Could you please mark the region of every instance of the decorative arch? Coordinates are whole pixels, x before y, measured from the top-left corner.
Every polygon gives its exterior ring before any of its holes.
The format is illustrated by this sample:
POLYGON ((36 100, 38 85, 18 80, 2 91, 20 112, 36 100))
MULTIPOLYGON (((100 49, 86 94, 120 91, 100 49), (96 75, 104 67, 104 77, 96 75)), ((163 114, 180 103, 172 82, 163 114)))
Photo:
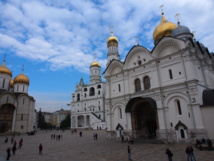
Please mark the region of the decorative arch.
POLYGON ((164 107, 167 107, 169 103, 172 99, 175 99, 175 97, 179 97, 184 100, 185 100, 185 102, 189 103, 189 100, 187 94, 185 94, 181 92, 173 92, 169 94, 168 94, 165 99, 164 102, 164 107))
POLYGON ((133 67, 133 64, 134 62, 138 64, 138 65, 141 65, 141 63, 139 64, 140 60, 142 62, 145 62, 141 59, 144 58, 147 60, 148 63, 148 61, 153 59, 152 54, 151 56, 150 51, 142 46, 138 45, 137 45, 133 47, 129 52, 126 57, 124 61, 124 65, 123 70, 129 69, 133 67))
POLYGON ((119 107, 122 108, 123 111, 125 108, 125 104, 121 103, 117 103, 115 105, 114 103, 112 110, 111 109, 112 114, 115 110, 115 109, 119 107))
POLYGON ((185 44, 184 40, 180 40, 175 38, 169 37, 163 37, 158 43, 155 47, 152 52, 152 55, 157 58, 159 58, 169 55, 173 53, 175 53, 184 48, 185 48, 185 44))
POLYGON ((124 129, 122 125, 118 123, 117 127, 116 125, 116 130, 123 130, 124 129))
POLYGON ((179 126, 182 126, 186 131, 188 129, 186 125, 179 120, 180 121, 176 124, 175 129, 178 130, 179 126))
POLYGON ((11 132, 12 130, 13 116, 15 109, 15 107, 13 105, 9 104, 3 104, 0 108, 0 133, 11 132))
POLYGON ((149 97, 138 97, 130 99, 126 106, 125 111, 126 112, 131 112, 132 105, 135 104, 136 101, 141 100, 141 102, 146 102, 150 103, 151 107, 155 110, 157 110, 157 108, 156 101, 153 99, 149 97))
POLYGON ((117 60, 112 60, 111 62, 103 73, 104 75, 105 73, 105 77, 108 76, 122 72, 123 68, 123 63, 117 60))

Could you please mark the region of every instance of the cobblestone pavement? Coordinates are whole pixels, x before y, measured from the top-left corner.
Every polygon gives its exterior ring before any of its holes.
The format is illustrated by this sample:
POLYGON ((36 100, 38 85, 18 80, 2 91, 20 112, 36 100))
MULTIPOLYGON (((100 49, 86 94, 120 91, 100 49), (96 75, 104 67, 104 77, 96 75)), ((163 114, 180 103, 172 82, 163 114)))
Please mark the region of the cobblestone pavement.
MULTIPOLYGON (((105 138, 105 131, 83 131, 83 136, 81 137, 77 134, 72 134, 68 131, 63 132, 54 130, 49 132, 41 131, 37 132, 36 135, 32 136, 23 135, 14 137, 17 142, 23 137, 23 148, 16 151, 16 155, 12 155, 10 160, 13 161, 124 161, 128 160, 127 157, 127 143, 122 143, 118 140, 109 140, 105 138), (58 135, 63 135, 63 137, 60 141, 52 140, 50 135, 54 133, 58 135), (39 151, 38 147, 41 142, 43 145, 43 154, 39 156, 39 151), (97 141, 93 139, 93 133, 98 133, 98 139, 97 141)), ((187 161, 185 151, 187 144, 175 144, 171 145, 161 144, 151 144, 135 143, 130 145, 132 153, 132 157, 133 161, 167 161, 167 157, 165 153, 165 148, 170 148, 174 154, 173 161, 187 161)), ((197 161, 214 161, 214 151, 200 151, 194 148, 195 156, 197 161)), ((6 153, 6 148, 13 146, 10 143, 11 136, 9 136, 9 143, 4 144, 5 136, 0 136, 0 161, 5 161, 6 153)))

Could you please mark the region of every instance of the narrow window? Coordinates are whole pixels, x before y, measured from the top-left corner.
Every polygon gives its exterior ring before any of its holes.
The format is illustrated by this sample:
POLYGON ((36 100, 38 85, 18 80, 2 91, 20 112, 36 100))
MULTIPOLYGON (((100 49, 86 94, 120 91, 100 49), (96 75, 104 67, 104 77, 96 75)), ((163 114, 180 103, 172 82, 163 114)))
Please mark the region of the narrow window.
POLYGON ((85 92, 85 97, 87 97, 87 94, 85 92))
POLYGON ((141 88, 140 79, 136 79, 135 82, 135 90, 136 92, 141 91, 141 88))
POLYGON ((9 99, 9 96, 7 96, 7 98, 6 102, 8 103, 9 99))
POLYGON ((169 73, 170 79, 173 79, 172 71, 173 70, 169 69, 169 73))
POLYGON ((23 104, 24 106, 25 99, 24 97, 23 100, 23 104))
POLYGON ((100 94, 100 89, 98 92, 99 96, 100 94))
POLYGON ((151 84, 150 83, 150 78, 147 76, 145 76, 143 80, 144 86, 144 90, 146 90, 150 89, 151 84))
POLYGON ((80 94, 78 92, 77 97, 77 101, 80 101, 80 94))
POLYGON ((23 120, 23 114, 21 114, 21 120, 23 120))
POLYGON ((19 91, 19 84, 17 87, 17 91, 19 91))
POLYGON ((2 89, 3 87, 4 89, 5 83, 5 79, 3 79, 2 89))
POLYGON ((121 91, 121 87, 119 83, 118 85, 118 87, 119 93, 121 91))
POLYGON ((182 109, 181 111, 180 101, 178 100, 176 101, 177 105, 178 113, 180 115, 182 115, 182 109))
POLYGON ((122 111, 120 107, 119 110, 120 119, 122 119, 122 111))
POLYGON ((23 87, 23 93, 24 91, 24 85, 23 87))

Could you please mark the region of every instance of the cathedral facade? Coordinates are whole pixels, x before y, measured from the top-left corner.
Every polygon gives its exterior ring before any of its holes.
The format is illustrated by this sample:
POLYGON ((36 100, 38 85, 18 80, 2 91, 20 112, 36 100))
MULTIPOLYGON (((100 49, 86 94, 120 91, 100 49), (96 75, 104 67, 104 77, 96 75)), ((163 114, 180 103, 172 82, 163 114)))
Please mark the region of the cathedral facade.
POLYGON ((100 65, 98 62, 94 61, 90 66, 90 84, 85 84, 82 78, 81 78, 79 83, 76 86, 76 88, 75 93, 72 94, 71 123, 71 127, 72 129, 79 128, 106 129, 104 101, 105 83, 101 81, 100 65))
POLYGON ((214 131, 212 126, 214 107, 214 55, 202 44, 194 39, 194 35, 190 31, 188 27, 180 25, 180 23, 176 24, 167 21, 163 12, 161 22, 155 29, 153 34, 154 46, 151 51, 144 47, 138 44, 133 46, 126 56, 124 61, 120 60, 118 49, 119 42, 117 37, 112 34, 107 40, 108 52, 108 56, 107 67, 104 72, 104 76, 106 80, 105 87, 105 111, 107 127, 107 137, 110 138, 122 137, 120 135, 147 138, 155 138, 166 141, 171 141, 190 140, 195 137, 208 137, 214 139, 214 131))
POLYGON ((5 60, 2 65, 1 67, 0 65, 0 133, 9 133, 13 132, 24 133, 33 131, 35 128, 35 101, 33 97, 29 95, 28 96, 29 79, 23 72, 19 75, 12 79, 12 72, 6 67, 5 60))

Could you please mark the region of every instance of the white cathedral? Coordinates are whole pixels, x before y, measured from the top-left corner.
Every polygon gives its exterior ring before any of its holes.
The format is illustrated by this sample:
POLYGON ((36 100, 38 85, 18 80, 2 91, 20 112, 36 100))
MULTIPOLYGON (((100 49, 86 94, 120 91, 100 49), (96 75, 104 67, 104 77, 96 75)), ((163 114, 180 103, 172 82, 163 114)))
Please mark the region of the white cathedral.
POLYGON ((155 138, 166 141, 171 141, 190 140, 195 137, 207 137, 214 139, 213 117, 214 113, 214 55, 201 43, 195 40, 193 35, 188 27, 180 25, 180 23, 176 24, 167 21, 163 12, 160 23, 155 29, 153 34, 154 46, 151 51, 139 44, 132 47, 126 56, 124 61, 121 61, 118 49, 119 40, 113 34, 107 39, 108 55, 107 66, 103 74, 106 80, 106 83, 101 82, 100 75, 100 66, 98 62, 93 62, 90 67, 91 71, 90 81, 90 85, 85 85, 82 79, 76 87, 76 91, 72 96, 71 128, 83 128, 90 127, 94 129, 101 128, 106 128, 108 138, 118 138, 120 135, 147 138, 155 138))
POLYGON ((11 70, 6 67, 6 65, 5 60, 2 65, 0 67, 0 133, 11 133, 16 132, 21 133, 25 133, 34 131, 35 125, 35 100, 32 96, 28 95, 29 79, 23 72, 19 75, 12 79, 12 74, 11 70))

